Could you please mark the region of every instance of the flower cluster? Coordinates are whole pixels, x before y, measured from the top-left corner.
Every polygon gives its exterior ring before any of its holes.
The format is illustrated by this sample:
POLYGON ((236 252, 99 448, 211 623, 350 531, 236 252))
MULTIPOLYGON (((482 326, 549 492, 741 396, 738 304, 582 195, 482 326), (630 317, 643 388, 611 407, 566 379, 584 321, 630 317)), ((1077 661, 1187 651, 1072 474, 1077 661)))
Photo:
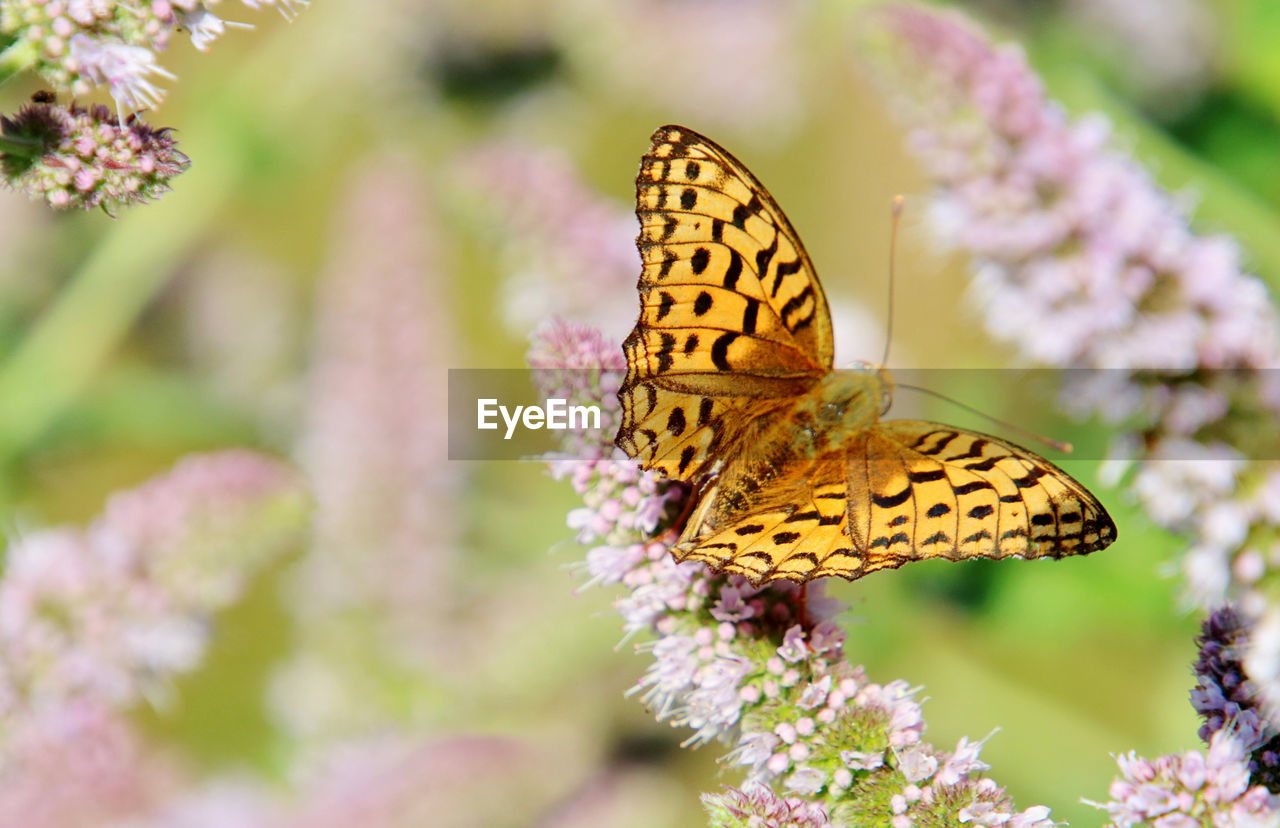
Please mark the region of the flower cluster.
POLYGON ((1225 729, 1231 729, 1250 752, 1249 769, 1253 780, 1280 794, 1280 729, 1275 726, 1268 696, 1250 675, 1244 660, 1250 649, 1254 631, 1233 607, 1226 605, 1215 610, 1204 622, 1198 639, 1199 655, 1193 669, 1197 679, 1197 687, 1191 691, 1192 704, 1204 720, 1198 734, 1207 743, 1214 734, 1225 729))
POLYGON ((1090 804, 1107 811, 1116 828, 1153 824, 1157 828, 1196 828, 1203 825, 1224 826, 1271 826, 1280 822, 1279 800, 1260 785, 1250 786, 1247 747, 1236 732, 1226 729, 1214 733, 1206 752, 1193 751, 1162 756, 1153 761, 1139 756, 1133 751, 1116 758, 1122 774, 1110 787, 1111 802, 1090 804))
MULTIPOLYGON (((15 39, 12 50, 25 52, 37 71, 56 88, 76 96, 86 95, 96 86, 105 85, 124 112, 155 107, 163 97, 163 91, 152 82, 152 77, 175 78, 158 64, 155 53, 165 50, 175 30, 187 30, 195 47, 204 51, 229 27, 246 25, 223 20, 211 11, 217 0, 163 0, 154 3, 135 0, 17 0, 5 3, 0 11, 0 32, 15 39)), ((245 6, 271 5, 290 16, 306 0, 244 0, 245 6)))
POLYGON ((275 677, 271 693, 277 720, 299 741, 317 743, 385 728, 402 707, 386 688, 421 680, 445 659, 441 652, 457 638, 449 623, 457 523, 452 513, 456 487, 447 462, 445 369, 452 349, 450 321, 428 285, 440 269, 432 206, 402 159, 391 157, 365 163, 351 176, 331 237, 336 240, 317 288, 315 328, 310 356, 306 406, 295 447, 300 466, 313 482, 316 511, 311 547, 291 574, 289 608, 296 625, 297 650, 275 677))
POLYGON ((633 300, 624 301, 635 287, 634 248, 635 220, 631 211, 589 189, 565 154, 513 142, 494 143, 470 151, 459 161, 457 179, 462 195, 483 202, 475 206, 486 214, 477 224, 486 228, 509 263, 503 310, 507 322, 516 329, 526 331, 553 315, 592 320, 593 324, 620 339, 633 319, 633 300))
POLYGON ((158 698, 171 675, 194 668, 209 638, 208 615, 236 600, 248 576, 297 539, 305 510, 298 479, 282 465, 248 452, 230 451, 185 460, 167 475, 110 499, 103 515, 83 531, 68 529, 45 530, 25 535, 8 549, 4 577, 0 582, 0 716, 7 728, 43 711, 78 704, 123 706, 141 697, 158 698))
POLYGON ((1194 538, 1184 563, 1192 597, 1207 608, 1234 594, 1247 620, 1223 609, 1206 621, 1192 702, 1204 717, 1208 752, 1166 756, 1153 762, 1125 756, 1107 808, 1117 825, 1275 824, 1280 816, 1265 786, 1249 787, 1250 769, 1271 780, 1276 759, 1268 713, 1280 673, 1280 622, 1271 636, 1247 619, 1274 617, 1266 596, 1280 560, 1274 541, 1280 521, 1280 469, 1275 462, 1274 419, 1280 411, 1280 394, 1269 368, 1280 358, 1280 327, 1261 281, 1241 270, 1239 249, 1230 238, 1196 236, 1179 206, 1158 188, 1138 164, 1109 145, 1109 127, 1097 116, 1073 122, 1049 100, 1017 47, 995 46, 958 16, 894 4, 876 11, 867 30, 878 42, 873 66, 891 85, 914 147, 938 188, 933 213, 945 238, 975 256, 974 293, 989 331, 1033 362, 1089 369, 1068 373, 1067 396, 1076 411, 1124 424, 1112 472, 1139 458, 1130 489, 1156 522, 1194 538))
POLYGON ((811 23, 813 7, 793 0, 687 0, 675 8, 663 0, 620 0, 608 4, 574 3, 573 27, 566 41, 572 57, 583 63, 582 82, 598 84, 630 101, 670 114, 674 120, 738 128, 755 137, 780 137, 804 123, 808 101, 796 91, 803 88, 804 56, 802 31, 811 23), (673 76, 697 80, 689 83, 653 83, 650 79, 653 66, 661 66, 673 76), (654 21, 676 21, 679 25, 654 25, 654 21), (760 112, 770 112, 769 118, 757 117, 760 112))
MULTIPOLYGON (((657 480, 626 457, 610 454, 555 462, 555 473, 570 477, 588 504, 569 516, 584 546, 603 541, 589 550, 586 565, 593 583, 620 584, 627 592, 615 602, 628 637, 649 632, 656 637, 640 645, 654 660, 632 690, 659 719, 693 731, 686 744, 727 743, 733 747, 726 760, 747 771, 749 789, 710 798, 708 805, 723 825, 853 825, 890 823, 899 828, 916 824, 1049 826, 1048 809, 1039 806, 1019 813, 1003 789, 981 773, 988 768, 979 758, 980 744, 962 740, 954 752, 939 751, 922 741, 923 717, 913 689, 904 680, 877 684, 843 658, 844 631, 829 618, 839 607, 823 597, 819 583, 804 591, 790 583, 756 588, 740 577, 711 574, 701 563, 676 564, 669 553, 676 533, 662 527, 688 494, 684 487, 657 480), (783 799, 760 786, 780 786, 793 799, 783 799)), ((537 336, 533 347, 547 391, 573 390, 600 401, 617 386, 604 381, 618 365, 619 355, 596 330, 556 323, 537 336), (593 378, 594 388, 582 389, 583 377, 593 378), (593 358, 597 372, 583 372, 593 358)))
POLYGON ((764 784, 753 784, 740 789, 729 787, 723 793, 703 795, 703 802, 709 812, 713 828, 746 828, 750 826, 760 826, 770 828, 830 828, 831 824, 825 809, 819 805, 797 797, 780 797, 764 784))
MULTIPOLYGON (((104 107, 59 106, 48 92, 37 93, 36 104, 3 121, 0 133, 0 169, 8 186, 59 209, 127 206, 152 200, 168 190, 170 181, 190 165, 166 129, 153 129, 138 119, 138 111, 158 106, 165 94, 155 80, 176 78, 158 64, 156 53, 166 48, 174 31, 186 29, 196 47, 204 50, 230 26, 248 26, 223 20, 211 11, 217 0, 15 0, 0 4, 0 10, 0 84, 23 69, 34 69, 59 92, 81 97, 104 85, 115 102, 114 119, 104 107)), ((247 7, 274 6, 288 17, 308 0, 242 0, 247 7)))
POLYGON ((1112 451, 1120 458, 1144 457, 1132 489, 1155 520, 1195 538, 1185 564, 1193 598, 1207 608, 1235 593, 1250 614, 1260 611, 1267 572, 1278 563, 1271 539, 1280 520, 1280 471, 1275 462, 1274 418, 1280 411, 1280 389, 1270 367, 1280 362, 1280 326, 1261 281, 1241 269, 1239 247, 1227 236, 1196 236, 1179 206, 1129 157, 1109 146, 1109 126, 1097 115, 1074 121, 1050 101, 1017 47, 995 45, 957 16, 895 4, 874 13, 867 31, 880 39, 873 66, 890 85, 914 149, 933 177, 937 192, 933 212, 944 238, 975 256, 973 293, 988 331, 1037 363, 1088 370, 1068 372, 1066 397, 1076 411, 1123 423, 1126 433, 1112 451))
POLYGON ((151 201, 169 190, 169 182, 189 167, 189 159, 176 149, 176 144, 167 129, 154 129, 131 115, 123 124, 103 106, 84 107, 41 101, 28 104, 14 118, 0 117, 0 172, 12 188, 59 209, 102 207, 110 212, 113 208, 151 201))

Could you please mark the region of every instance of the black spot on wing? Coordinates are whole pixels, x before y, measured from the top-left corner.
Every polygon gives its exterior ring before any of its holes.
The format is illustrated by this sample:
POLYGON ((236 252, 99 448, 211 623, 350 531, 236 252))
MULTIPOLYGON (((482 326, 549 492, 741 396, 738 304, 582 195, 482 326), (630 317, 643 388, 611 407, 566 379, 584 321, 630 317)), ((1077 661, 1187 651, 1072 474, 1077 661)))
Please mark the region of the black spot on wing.
POLYGON ((700 402, 697 423, 699 427, 706 426, 710 420, 710 418, 713 408, 713 400, 708 397, 704 397, 700 402))
POLYGON ((912 496, 912 490, 909 484, 901 492, 890 495, 879 495, 873 494, 872 498, 874 505, 880 508, 894 508, 906 502, 912 496))
POLYGON ((939 454, 946 446, 958 436, 958 432, 952 431, 932 431, 921 436, 909 447, 927 456, 939 454), (929 446, 924 445, 934 437, 938 438, 936 444, 929 446))
POLYGON ((1015 478, 1013 481, 1018 488, 1027 488, 1036 484, 1037 481, 1048 473, 1043 467, 1033 467, 1028 472, 1026 476, 1019 478, 1015 478))
POLYGON ((974 458, 979 458, 983 456, 983 449, 988 445, 988 441, 984 439, 977 439, 972 443, 968 452, 958 455, 952 457, 946 458, 948 462, 974 458))
POLYGON ((890 537, 882 536, 873 540, 869 545, 870 548, 876 548, 881 547, 888 548, 897 543, 906 543, 910 541, 909 536, 904 532, 899 532, 890 537))
POLYGON ((668 432, 674 436, 678 436, 683 433, 686 427, 686 420, 683 408, 677 406, 672 408, 668 418, 667 427, 668 432))
POLYGON ((735 250, 730 250, 730 262, 723 279, 723 287, 729 290, 735 290, 737 282, 743 270, 743 263, 741 255, 735 250))
POLYGON ((705 271, 710 261, 710 251, 704 247, 698 247, 690 258, 691 267, 695 275, 700 275, 705 271))
POLYGON ((759 306, 759 301, 751 297, 746 297, 747 303, 744 310, 742 323, 741 327, 744 334, 749 335, 754 334, 756 330, 759 306))
POLYGON ((665 372, 669 370, 673 363, 671 354, 675 346, 675 338, 672 334, 662 333, 660 335, 661 346, 656 355, 659 363, 658 368, 659 372, 665 372))
POLYGON ((727 358, 727 351, 730 344, 738 338, 739 334, 735 332, 725 332, 718 337, 712 345, 711 354, 713 363, 719 370, 726 371, 731 370, 731 366, 727 358))
POLYGON ((929 508, 926 513, 929 518, 936 518, 947 514, 951 511, 951 507, 947 504, 943 503, 937 503, 929 508))
MULTIPOLYGON (((761 249, 756 256, 756 273, 761 280, 764 280, 771 259, 776 254, 778 246, 778 239, 776 235, 769 247, 761 249)), ((775 281, 771 293, 773 297, 777 296, 778 289, 780 285, 780 281, 775 281)))

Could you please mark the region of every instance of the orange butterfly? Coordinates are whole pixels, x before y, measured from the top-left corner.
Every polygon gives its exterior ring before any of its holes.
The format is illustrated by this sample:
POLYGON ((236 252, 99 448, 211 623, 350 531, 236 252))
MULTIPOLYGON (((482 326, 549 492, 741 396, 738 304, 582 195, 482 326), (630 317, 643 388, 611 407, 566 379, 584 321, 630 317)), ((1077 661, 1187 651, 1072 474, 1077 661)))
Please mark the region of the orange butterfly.
POLYGON ((801 583, 832 574, 855 580, 870 572, 926 558, 1059 557, 1101 550, 1116 539, 1116 527, 1099 500, 1063 470, 1024 448, 985 434, 925 421, 880 421, 891 400, 892 383, 879 366, 834 372, 832 326, 824 292, 798 234, 763 185, 728 151, 686 127, 666 126, 656 131, 637 178, 638 246, 642 259, 640 320, 623 345, 629 370, 619 393, 624 418, 615 443, 646 468, 697 485, 694 505, 673 553, 677 560, 698 560, 746 576, 754 585, 783 578, 801 583))

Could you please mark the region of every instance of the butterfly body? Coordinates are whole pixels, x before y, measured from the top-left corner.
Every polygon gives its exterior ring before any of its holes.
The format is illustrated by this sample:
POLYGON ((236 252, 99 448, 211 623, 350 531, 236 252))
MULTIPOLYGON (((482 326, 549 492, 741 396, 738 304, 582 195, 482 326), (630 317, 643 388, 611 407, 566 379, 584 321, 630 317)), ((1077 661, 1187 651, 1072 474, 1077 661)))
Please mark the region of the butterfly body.
POLYGON ((700 560, 758 583, 781 579, 803 582, 832 574, 851 579, 923 558, 1054 557, 1092 552, 1113 542, 1116 528, 1102 506, 1084 487, 1044 458, 996 437, 934 423, 882 419, 894 387, 884 369, 867 363, 843 372, 832 370, 833 340, 825 295, 799 236, 762 184, 726 150, 685 127, 659 128, 637 178, 638 247, 642 259, 640 319, 624 345, 629 374, 618 392, 624 418, 615 443, 644 467, 695 485, 697 500, 673 552, 678 560, 700 560))

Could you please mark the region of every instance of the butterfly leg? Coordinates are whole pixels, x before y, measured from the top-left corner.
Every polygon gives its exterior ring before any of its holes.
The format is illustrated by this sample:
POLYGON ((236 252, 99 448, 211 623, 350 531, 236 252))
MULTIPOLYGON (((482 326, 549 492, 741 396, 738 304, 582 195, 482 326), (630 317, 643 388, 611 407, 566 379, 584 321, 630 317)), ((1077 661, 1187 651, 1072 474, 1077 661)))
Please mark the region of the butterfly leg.
POLYGON ((700 535, 716 500, 719 490, 719 485, 715 477, 708 476, 699 482, 693 489, 682 513, 673 526, 680 527, 680 534, 677 546, 692 549, 700 535))

